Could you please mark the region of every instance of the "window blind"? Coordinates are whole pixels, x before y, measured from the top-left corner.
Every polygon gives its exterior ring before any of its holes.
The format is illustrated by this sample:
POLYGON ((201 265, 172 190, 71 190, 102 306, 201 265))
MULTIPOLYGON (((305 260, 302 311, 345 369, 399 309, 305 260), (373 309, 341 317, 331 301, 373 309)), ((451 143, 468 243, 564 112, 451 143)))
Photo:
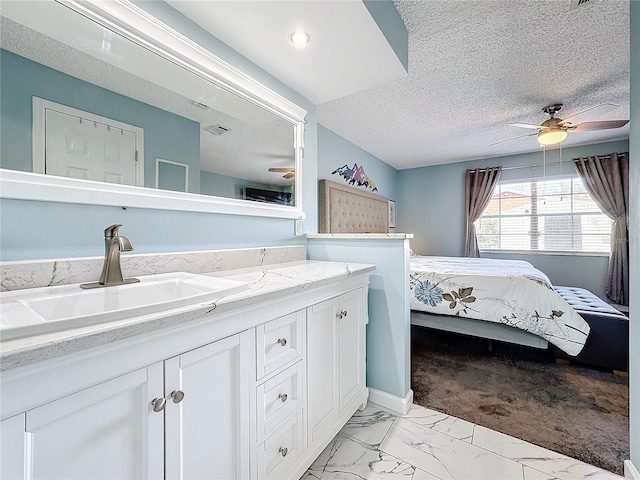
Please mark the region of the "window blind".
POLYGON ((496 187, 489 205, 475 224, 480 250, 535 251, 563 252, 604 253, 610 252, 610 235, 612 222, 598 207, 588 194, 577 176, 549 179, 499 183, 496 187))

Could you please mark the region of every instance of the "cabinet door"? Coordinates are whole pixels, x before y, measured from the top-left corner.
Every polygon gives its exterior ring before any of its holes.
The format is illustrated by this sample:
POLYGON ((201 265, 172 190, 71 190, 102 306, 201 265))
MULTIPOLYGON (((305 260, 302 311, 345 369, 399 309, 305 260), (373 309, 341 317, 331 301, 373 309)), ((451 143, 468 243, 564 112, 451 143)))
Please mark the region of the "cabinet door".
POLYGON ((340 297, 340 310, 337 317, 338 351, 339 390, 340 406, 340 412, 365 386, 365 351, 364 314, 363 294, 361 289, 346 293, 340 297))
POLYGON ((153 411, 152 399, 163 395, 162 363, 121 376, 26 412, 27 457, 27 477, 35 479, 72 479, 161 478, 163 474, 163 415, 153 411))
POLYGON ((167 403, 165 414, 166 430, 166 479, 235 479, 248 478, 249 452, 249 398, 248 393, 250 376, 253 371, 249 349, 253 347, 253 330, 232 336, 165 361, 165 392, 167 403), (180 401, 181 394, 171 394, 178 390, 185 395, 180 401))
POLYGON ((339 299, 334 298, 315 305, 307 309, 307 387, 308 409, 308 440, 309 444, 322 435, 325 428, 331 425, 331 420, 333 416, 337 415, 339 407, 338 388, 338 370, 336 350, 337 316, 339 309, 339 299))
POLYGON ((3 480, 24 479, 25 441, 25 415, 21 414, 13 417, 8 418, 0 422, 0 473, 3 480))

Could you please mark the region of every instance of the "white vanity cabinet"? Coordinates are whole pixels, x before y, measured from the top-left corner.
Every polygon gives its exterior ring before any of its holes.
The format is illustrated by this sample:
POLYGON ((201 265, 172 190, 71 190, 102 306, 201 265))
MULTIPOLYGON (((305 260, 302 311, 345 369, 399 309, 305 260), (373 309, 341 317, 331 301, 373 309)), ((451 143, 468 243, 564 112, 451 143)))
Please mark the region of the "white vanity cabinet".
POLYGON ((163 419, 161 413, 155 413, 150 406, 154 395, 162 396, 163 387, 162 364, 160 363, 127 374, 27 411, 24 443, 28 446, 25 460, 26 478, 80 480, 90 478, 160 478, 163 474, 163 419))
POLYGON ((256 455, 255 468, 258 480, 288 478, 290 471, 305 448, 304 429, 304 387, 306 375, 305 363, 306 311, 303 309, 256 327, 256 431, 254 443, 256 455))
POLYGON ((250 363, 254 341, 253 329, 217 341, 60 398, 29 410, 24 414, 4 420, 0 426, 2 434, 2 479, 24 478, 77 480, 96 479, 244 479, 249 477, 248 420, 238 413, 249 409, 250 363))
POLYGON ((308 403, 308 442, 311 444, 326 435, 326 430, 332 427, 332 420, 342 412, 365 387, 365 350, 366 298, 362 289, 358 289, 307 308, 307 356, 308 374, 307 381, 308 403))
POLYGON ((165 437, 166 479, 245 479, 249 477, 249 453, 247 447, 249 440, 249 425, 247 419, 240 414, 249 410, 249 377, 251 353, 253 346, 253 331, 247 331, 185 353, 165 361, 165 437))
POLYGON ((5 479, 23 478, 24 474, 25 436, 24 437, 25 425, 25 414, 19 414, 4 420, 0 422, 0 478, 5 479))
POLYGON ((233 309, 137 335, 4 371, 0 377, 0 471, 3 480, 17 478, 40 479, 237 479, 272 480, 299 479, 355 411, 366 403, 368 392, 365 385, 365 327, 367 320, 368 275, 354 274, 288 295, 245 304, 233 309))
POLYGON ((256 332, 257 357, 256 374, 256 433, 255 437, 257 472, 257 480, 298 479, 356 410, 366 404, 367 392, 365 384, 365 328, 367 321, 367 287, 363 286, 321 301, 301 310, 257 327, 256 332))

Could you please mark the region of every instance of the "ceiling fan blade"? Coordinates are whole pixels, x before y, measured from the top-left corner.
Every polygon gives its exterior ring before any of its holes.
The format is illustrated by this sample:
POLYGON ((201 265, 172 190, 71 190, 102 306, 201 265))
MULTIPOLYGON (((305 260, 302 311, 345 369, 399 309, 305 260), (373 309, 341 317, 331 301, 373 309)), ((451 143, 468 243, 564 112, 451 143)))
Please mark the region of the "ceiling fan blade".
POLYGON ((289 173, 294 172, 294 169, 292 168, 280 168, 273 167, 268 169, 269 172, 278 173, 289 173))
POLYGON ((529 134, 511 138, 506 140, 501 141, 490 144, 489 146, 493 146, 505 143, 522 138, 527 137, 535 136, 539 133, 536 132, 536 133, 529 134))
POLYGON ((290 172, 288 173, 284 175, 283 174, 283 178, 288 179, 294 178, 295 177, 295 173, 294 172, 290 172))
POLYGON ((521 123, 510 123, 509 125, 511 126, 523 128, 534 129, 539 129, 541 128, 540 125, 529 124, 521 123))
POLYGON ((599 105, 586 110, 571 116, 565 119, 558 124, 561 126, 568 124, 578 124, 578 123, 594 121, 596 120, 605 114, 619 107, 618 105, 605 103, 605 104, 599 105))
POLYGON ((611 129, 619 128, 629 123, 629 120, 615 120, 611 121, 605 121, 587 122, 581 123, 573 127, 569 127, 569 132, 584 132, 611 129))

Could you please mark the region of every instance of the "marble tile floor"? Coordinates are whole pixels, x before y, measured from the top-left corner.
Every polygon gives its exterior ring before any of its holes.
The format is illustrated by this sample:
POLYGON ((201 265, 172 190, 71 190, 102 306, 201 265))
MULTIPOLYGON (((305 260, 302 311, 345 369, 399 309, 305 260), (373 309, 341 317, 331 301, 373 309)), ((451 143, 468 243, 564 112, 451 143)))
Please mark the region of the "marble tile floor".
POLYGON ((469 422, 416 405, 405 416, 397 416, 370 402, 363 412, 358 411, 307 471, 301 480, 363 480, 394 479, 413 480, 576 480, 580 479, 607 480, 621 480, 622 477, 563 455, 469 422))

